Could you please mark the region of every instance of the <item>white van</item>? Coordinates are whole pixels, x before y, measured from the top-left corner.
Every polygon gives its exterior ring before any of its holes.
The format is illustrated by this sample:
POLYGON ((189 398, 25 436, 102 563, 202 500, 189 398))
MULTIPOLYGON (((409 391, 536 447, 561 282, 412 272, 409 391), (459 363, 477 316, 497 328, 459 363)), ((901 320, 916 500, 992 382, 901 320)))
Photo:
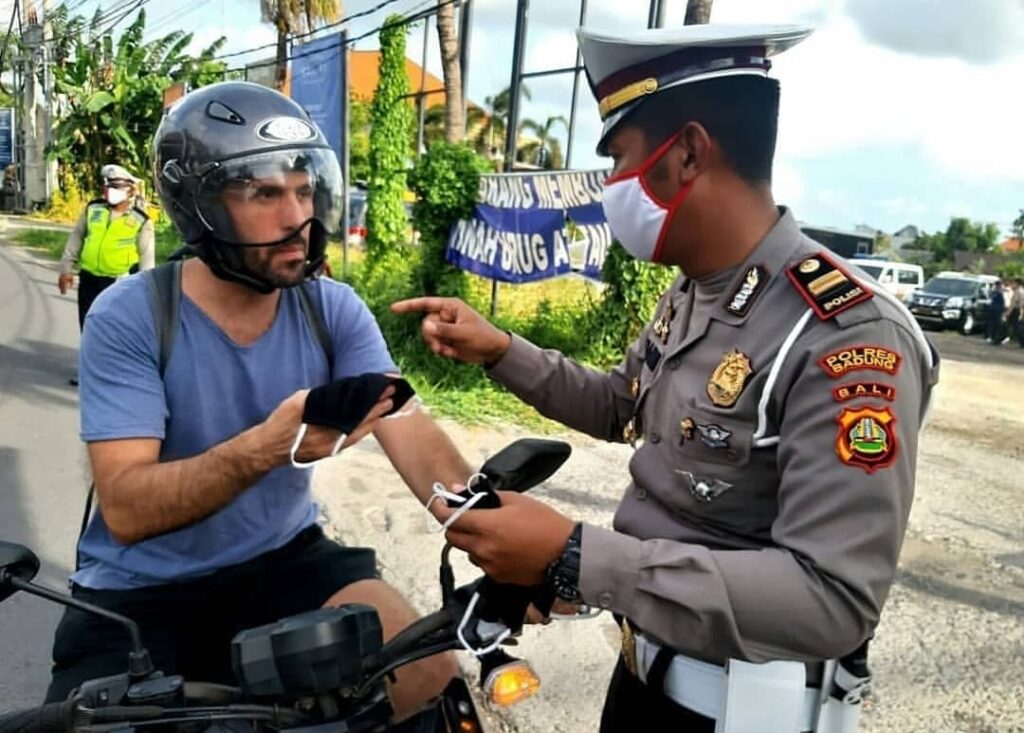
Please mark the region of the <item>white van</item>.
POLYGON ((849 261, 875 279, 883 288, 892 293, 903 302, 907 301, 912 293, 924 286, 924 275, 923 268, 919 265, 890 261, 867 259, 853 259, 849 261))

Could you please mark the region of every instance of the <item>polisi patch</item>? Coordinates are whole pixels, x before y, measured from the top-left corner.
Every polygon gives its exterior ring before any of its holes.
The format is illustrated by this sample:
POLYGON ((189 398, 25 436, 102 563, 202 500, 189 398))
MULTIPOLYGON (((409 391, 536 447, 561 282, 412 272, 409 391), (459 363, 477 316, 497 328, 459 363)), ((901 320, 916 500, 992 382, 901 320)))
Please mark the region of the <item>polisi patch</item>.
POLYGON ((859 398, 870 398, 883 399, 890 402, 895 400, 896 389, 892 385, 875 382, 856 382, 839 386, 833 390, 833 397, 836 402, 844 402, 859 398))
POLYGON ((832 378, 838 378, 849 372, 860 370, 872 370, 885 372, 894 376, 898 371, 902 360, 901 354, 885 347, 868 345, 859 345, 832 352, 827 354, 819 360, 819 366, 832 378))
POLYGON ((868 474, 892 464, 895 459, 897 451, 897 443, 894 428, 896 419, 889 407, 879 408, 868 406, 860 408, 844 408, 835 420, 839 427, 836 443, 836 453, 842 463, 864 469, 868 474))
POLYGON ((316 137, 316 130, 303 120, 295 117, 279 116, 265 121, 257 129, 257 135, 260 139, 270 142, 301 142, 311 140, 316 137))
POLYGON ((738 316, 745 316, 753 302, 763 289, 768 280, 767 271, 763 266, 758 265, 750 268, 747 272, 725 309, 738 316))
POLYGON ((873 297, 873 293, 854 278, 824 253, 820 252, 787 269, 787 276, 798 292, 809 304, 820 319, 827 320, 857 304, 873 297))

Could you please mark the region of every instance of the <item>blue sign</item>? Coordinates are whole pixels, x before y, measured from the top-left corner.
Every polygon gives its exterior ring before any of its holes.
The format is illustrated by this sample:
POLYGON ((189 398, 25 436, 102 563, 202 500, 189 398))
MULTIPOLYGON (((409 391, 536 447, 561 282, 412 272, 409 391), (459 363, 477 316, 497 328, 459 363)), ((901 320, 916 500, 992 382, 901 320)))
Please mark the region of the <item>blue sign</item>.
POLYGON ((613 238, 601 205, 602 190, 607 171, 553 171, 544 173, 484 175, 481 179, 479 199, 472 218, 460 221, 451 229, 446 251, 446 260, 461 269, 498 281, 520 283, 543 280, 576 271, 598 281, 605 256, 613 238))
POLYGON ((308 41, 293 49, 291 84, 291 98, 303 107, 320 128, 338 157, 339 164, 343 165, 344 160, 345 132, 343 128, 344 111, 347 100, 343 92, 346 75, 346 36, 344 31, 333 35, 308 41))
POLYGON ((0 172, 14 161, 14 137, 15 133, 14 126, 14 108, 0 108, 0 172))

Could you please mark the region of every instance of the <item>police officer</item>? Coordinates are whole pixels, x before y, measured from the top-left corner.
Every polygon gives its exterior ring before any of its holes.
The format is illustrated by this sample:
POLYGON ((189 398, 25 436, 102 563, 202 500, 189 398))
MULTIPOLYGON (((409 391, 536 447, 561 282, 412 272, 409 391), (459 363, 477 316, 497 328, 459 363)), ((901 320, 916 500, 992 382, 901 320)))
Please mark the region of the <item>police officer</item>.
POLYGON ((659 301, 654 317, 611 373, 598 372, 494 327, 459 300, 427 297, 393 304, 395 312, 426 311, 422 329, 427 344, 438 354, 484 365, 490 376, 545 415, 592 436, 634 444, 630 484, 609 529, 577 522, 532 497, 506 493, 500 510, 468 511, 449 529, 448 538, 497 580, 525 584, 549 581, 562 599, 607 609, 622 621, 622 653, 603 708, 602 731, 633 730, 646 720, 668 718, 672 731, 823 731, 856 724, 857 695, 867 673, 847 658, 871 637, 892 582, 913 494, 918 434, 937 375, 937 358, 912 317, 874 282, 854 275, 843 261, 801 233, 792 212, 773 201, 770 185, 779 98, 779 84, 767 75, 771 57, 808 36, 803 27, 719 27, 708 25, 614 36, 578 31, 584 63, 604 124, 598 150, 615 161, 602 203, 615 236, 634 257, 680 268, 680 275, 659 301), (840 698, 853 713, 835 711, 840 698))
POLYGON ((155 261, 154 227, 138 195, 139 180, 120 165, 109 164, 100 169, 103 180, 103 198, 90 201, 68 238, 61 261, 58 287, 64 295, 74 282, 73 269, 77 263, 79 273, 78 304, 80 329, 91 304, 99 294, 119 277, 138 270, 152 269, 155 261))

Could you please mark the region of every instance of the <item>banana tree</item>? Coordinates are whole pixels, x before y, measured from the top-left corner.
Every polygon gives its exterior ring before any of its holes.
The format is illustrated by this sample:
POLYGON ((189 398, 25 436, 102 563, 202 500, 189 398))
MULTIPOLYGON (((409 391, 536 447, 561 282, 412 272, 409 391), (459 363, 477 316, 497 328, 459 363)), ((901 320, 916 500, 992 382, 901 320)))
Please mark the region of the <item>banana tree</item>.
POLYGON ((63 20, 62 32, 74 34, 74 39, 55 57, 54 84, 58 97, 54 139, 48 154, 70 169, 71 176, 83 191, 93 190, 99 169, 106 162, 118 162, 140 177, 148 177, 151 160, 151 141, 162 115, 164 90, 177 81, 184 81, 192 87, 223 78, 225 65, 213 59, 226 40, 222 37, 196 57, 184 53, 192 41, 192 34, 176 31, 144 44, 145 12, 141 10, 136 19, 115 42, 111 33, 99 31, 98 16, 87 26, 79 20, 63 20))

